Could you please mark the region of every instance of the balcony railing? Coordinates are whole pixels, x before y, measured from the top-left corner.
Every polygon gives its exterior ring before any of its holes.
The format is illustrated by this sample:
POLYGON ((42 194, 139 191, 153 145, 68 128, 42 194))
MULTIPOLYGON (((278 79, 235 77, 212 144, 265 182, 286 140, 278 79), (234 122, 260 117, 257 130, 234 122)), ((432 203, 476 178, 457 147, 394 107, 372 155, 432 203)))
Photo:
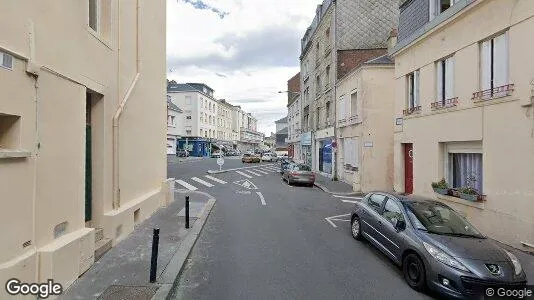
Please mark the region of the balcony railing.
POLYGON ((454 97, 456 98, 445 99, 444 101, 440 101, 432 102, 431 105, 431 109, 436 110, 453 107, 457 106, 458 102, 458 97, 454 97))
POLYGON ((481 100, 486 100, 503 97, 511 95, 514 90, 514 84, 507 84, 509 85, 505 85, 473 93, 472 100, 476 101, 481 100))
POLYGON ((419 113, 421 110, 421 106, 417 106, 403 110, 403 115, 405 116, 410 115, 415 113, 419 113))

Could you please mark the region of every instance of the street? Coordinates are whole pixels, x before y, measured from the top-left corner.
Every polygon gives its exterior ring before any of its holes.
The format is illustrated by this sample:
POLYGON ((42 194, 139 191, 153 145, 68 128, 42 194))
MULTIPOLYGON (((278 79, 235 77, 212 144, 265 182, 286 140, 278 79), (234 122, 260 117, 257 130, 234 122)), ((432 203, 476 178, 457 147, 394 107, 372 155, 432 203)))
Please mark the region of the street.
POLYGON ((353 197, 335 197, 316 188, 289 186, 281 180, 277 163, 243 164, 238 157, 225 158, 223 169, 245 168, 218 174, 208 175, 207 170, 219 170, 215 158, 189 159, 182 162, 168 162, 168 176, 177 179, 176 188, 203 191, 215 197, 217 201, 179 279, 178 285, 172 299, 382 299, 394 297, 398 299, 423 299, 431 297, 412 290, 404 281, 401 271, 387 258, 367 242, 359 242, 352 239, 348 214, 357 199, 353 197))

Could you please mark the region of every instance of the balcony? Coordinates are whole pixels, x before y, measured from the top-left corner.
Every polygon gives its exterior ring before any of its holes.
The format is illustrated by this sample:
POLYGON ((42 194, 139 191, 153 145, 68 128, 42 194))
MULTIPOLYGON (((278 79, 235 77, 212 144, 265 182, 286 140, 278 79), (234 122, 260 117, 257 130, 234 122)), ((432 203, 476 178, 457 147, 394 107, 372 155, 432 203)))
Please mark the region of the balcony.
POLYGON ((458 105, 458 97, 456 97, 454 98, 446 99, 443 101, 432 102, 431 105, 431 109, 433 110, 437 110, 454 107, 458 105))
POLYGON ((403 115, 406 116, 411 115, 416 113, 420 113, 421 109, 421 106, 417 106, 403 110, 403 115))
POLYGON ((494 99, 508 96, 512 94, 514 90, 514 84, 507 84, 509 85, 505 85, 473 93, 472 100, 476 102, 477 101, 481 101, 494 99))

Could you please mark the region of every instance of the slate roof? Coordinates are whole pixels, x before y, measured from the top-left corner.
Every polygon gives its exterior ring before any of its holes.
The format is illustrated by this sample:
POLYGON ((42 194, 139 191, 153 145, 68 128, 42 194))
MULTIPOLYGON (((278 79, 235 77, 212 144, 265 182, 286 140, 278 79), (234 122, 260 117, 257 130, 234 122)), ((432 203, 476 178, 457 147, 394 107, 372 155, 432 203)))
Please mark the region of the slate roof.
POLYGON ((179 83, 177 84, 169 84, 167 87, 167 91, 195 91, 202 92, 193 87, 188 84, 183 84, 179 83))
POLYGON ((287 123, 287 116, 285 117, 280 119, 274 122, 277 123, 287 123))

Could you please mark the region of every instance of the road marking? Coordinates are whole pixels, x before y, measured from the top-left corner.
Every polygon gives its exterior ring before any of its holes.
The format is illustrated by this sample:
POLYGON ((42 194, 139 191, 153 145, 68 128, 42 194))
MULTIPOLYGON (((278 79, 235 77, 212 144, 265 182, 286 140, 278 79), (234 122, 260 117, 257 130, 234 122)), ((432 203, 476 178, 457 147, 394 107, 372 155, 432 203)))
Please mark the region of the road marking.
POLYGON ((352 214, 348 213, 350 214, 345 214, 341 215, 333 216, 325 218, 326 221, 330 223, 334 228, 337 228, 337 224, 336 226, 333 221, 350 221, 352 220, 339 219, 337 218, 349 216, 352 214))
POLYGON ((240 181, 235 181, 234 183, 248 189, 258 189, 256 185, 248 180, 238 180, 240 181))
POLYGON ((262 205, 266 205, 266 203, 264 197, 261 192, 256 192, 260 198, 262 205))
POLYGON ((192 177, 191 180, 193 180, 208 187, 213 187, 214 185, 203 180, 196 177, 192 177))
POLYGON ((361 201, 353 200, 341 200, 342 202, 347 203, 358 203, 361 201))
POLYGON ((253 177, 245 173, 240 171, 236 171, 237 173, 244 176, 248 178, 252 178, 253 177))
POLYGON ((262 174, 254 172, 255 171, 249 170, 244 170, 247 172, 257 176, 262 176, 262 174))
POLYGON ((275 167, 266 167, 265 169, 270 171, 274 171, 273 172, 277 170, 279 170, 275 167))
POLYGON ((194 186, 193 186, 186 182, 181 180, 175 180, 175 182, 181 185, 187 189, 193 191, 198 189, 194 186))
POLYGON ((258 169, 254 171, 267 175, 268 174, 270 174, 268 172, 261 170, 258 169))
POLYGON ((205 177, 211 180, 222 184, 226 184, 227 182, 214 177, 209 175, 205 175, 205 177))
POLYGON ((362 197, 353 197, 349 196, 337 195, 331 195, 334 197, 338 198, 353 199, 358 199, 360 200, 364 198, 362 197))

